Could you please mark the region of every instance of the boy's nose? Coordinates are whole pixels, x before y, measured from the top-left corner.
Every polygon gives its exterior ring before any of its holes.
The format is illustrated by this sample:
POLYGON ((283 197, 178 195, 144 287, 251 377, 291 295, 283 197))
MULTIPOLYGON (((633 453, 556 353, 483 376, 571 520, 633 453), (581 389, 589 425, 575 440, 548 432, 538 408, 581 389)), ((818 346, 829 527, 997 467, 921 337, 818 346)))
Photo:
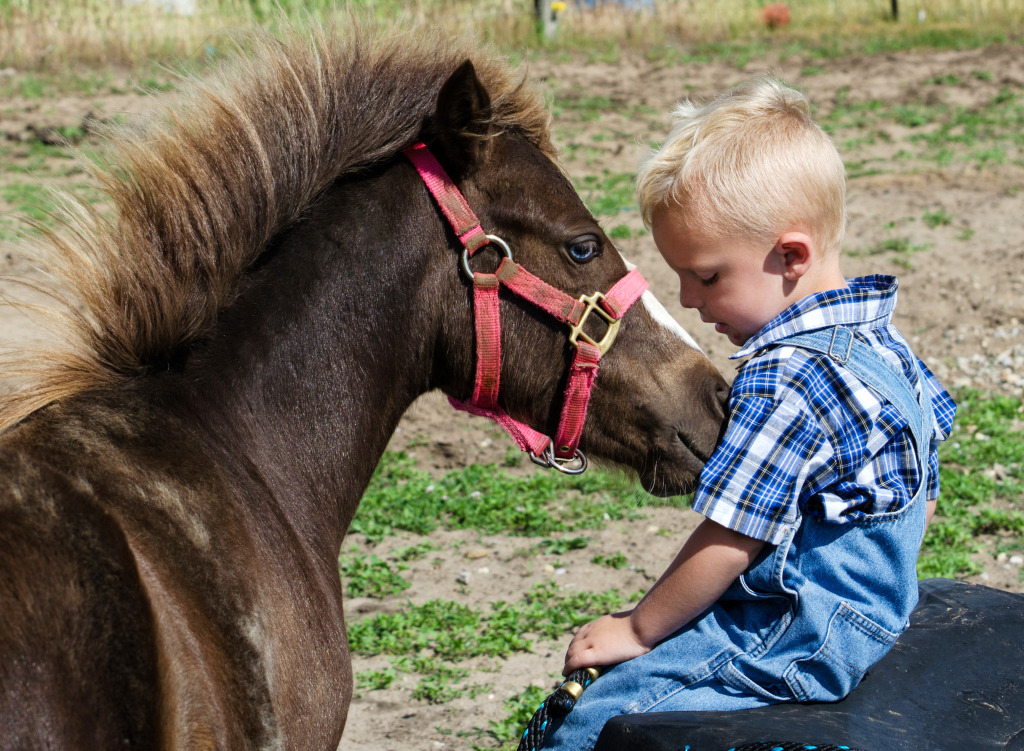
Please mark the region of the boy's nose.
POLYGON ((679 298, 680 304, 685 308, 699 308, 702 306, 703 302, 699 294, 696 294, 694 290, 688 288, 687 285, 681 285, 680 289, 679 298))

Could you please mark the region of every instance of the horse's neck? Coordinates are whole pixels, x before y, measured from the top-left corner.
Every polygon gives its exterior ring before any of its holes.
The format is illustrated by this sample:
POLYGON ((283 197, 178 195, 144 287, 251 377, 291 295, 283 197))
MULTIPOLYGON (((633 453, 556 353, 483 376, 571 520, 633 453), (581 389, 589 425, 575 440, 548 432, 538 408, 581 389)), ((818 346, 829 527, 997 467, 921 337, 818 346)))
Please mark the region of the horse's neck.
POLYGON ((366 192, 356 197, 351 189, 336 189, 272 252, 225 315, 211 344, 185 368, 202 421, 217 435, 214 440, 233 442, 230 450, 239 452, 299 533, 321 550, 340 545, 363 491, 404 410, 429 384, 433 317, 411 307, 419 292, 407 286, 422 282, 424 271, 407 263, 412 243, 408 237, 379 242, 383 227, 403 224, 398 221, 367 227, 363 238, 357 222, 344 217, 360 215, 359 200, 374 200, 366 192), (374 248, 390 247, 395 253, 373 256, 374 248))

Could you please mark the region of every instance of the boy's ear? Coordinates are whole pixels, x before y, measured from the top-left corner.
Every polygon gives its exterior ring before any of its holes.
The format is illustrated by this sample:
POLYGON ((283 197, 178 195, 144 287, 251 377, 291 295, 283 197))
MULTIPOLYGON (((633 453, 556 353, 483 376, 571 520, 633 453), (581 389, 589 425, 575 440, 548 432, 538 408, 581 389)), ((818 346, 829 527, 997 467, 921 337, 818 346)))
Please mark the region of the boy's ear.
POLYGON ((818 252, 817 247, 812 238, 805 233, 794 231, 787 231, 779 237, 773 249, 780 257, 784 265, 783 276, 790 281, 796 281, 808 272, 818 252))

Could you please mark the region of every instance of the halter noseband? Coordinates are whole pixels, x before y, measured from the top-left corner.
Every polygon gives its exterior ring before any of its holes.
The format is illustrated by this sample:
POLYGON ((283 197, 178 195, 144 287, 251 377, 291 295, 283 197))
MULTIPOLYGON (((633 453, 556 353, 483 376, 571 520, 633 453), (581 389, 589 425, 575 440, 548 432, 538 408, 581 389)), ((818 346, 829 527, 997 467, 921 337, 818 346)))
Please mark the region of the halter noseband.
POLYGON ((508 244, 498 236, 486 234, 466 200, 425 144, 418 143, 402 151, 415 167, 463 246, 460 269, 473 286, 476 345, 476 379, 472 397, 464 403, 449 397, 449 402, 457 409, 490 418, 503 427, 535 463, 569 474, 583 473, 588 462, 578 446, 599 361, 614 342, 622 316, 647 288, 647 282, 637 270, 631 270, 606 293, 596 292, 576 299, 544 282, 514 262, 508 244), (577 350, 569 372, 559 424, 554 440, 508 415, 497 405, 500 381, 501 337, 498 292, 501 285, 570 326, 569 340, 577 350), (501 251, 503 258, 494 274, 472 272, 468 259, 481 248, 492 243, 501 251), (607 329, 600 340, 593 340, 582 328, 590 315, 596 315, 606 323, 607 329))

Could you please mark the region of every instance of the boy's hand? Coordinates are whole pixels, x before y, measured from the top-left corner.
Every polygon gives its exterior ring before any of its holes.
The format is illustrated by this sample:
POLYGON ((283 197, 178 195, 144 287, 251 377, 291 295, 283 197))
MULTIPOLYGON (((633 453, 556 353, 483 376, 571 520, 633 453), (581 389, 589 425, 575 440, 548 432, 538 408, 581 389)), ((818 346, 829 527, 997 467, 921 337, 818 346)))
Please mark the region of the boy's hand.
POLYGON ((706 518, 690 536, 670 566, 633 610, 604 616, 580 628, 567 649, 564 667, 565 675, 577 668, 616 664, 645 654, 661 641, 690 622, 714 603, 737 577, 753 563, 765 543, 721 526, 706 518))
POLYGON ((563 675, 567 675, 575 669, 594 666, 611 665, 626 661, 647 653, 651 648, 642 643, 633 628, 630 617, 632 611, 624 611, 604 616, 582 626, 574 636, 567 650, 563 671, 563 675))

